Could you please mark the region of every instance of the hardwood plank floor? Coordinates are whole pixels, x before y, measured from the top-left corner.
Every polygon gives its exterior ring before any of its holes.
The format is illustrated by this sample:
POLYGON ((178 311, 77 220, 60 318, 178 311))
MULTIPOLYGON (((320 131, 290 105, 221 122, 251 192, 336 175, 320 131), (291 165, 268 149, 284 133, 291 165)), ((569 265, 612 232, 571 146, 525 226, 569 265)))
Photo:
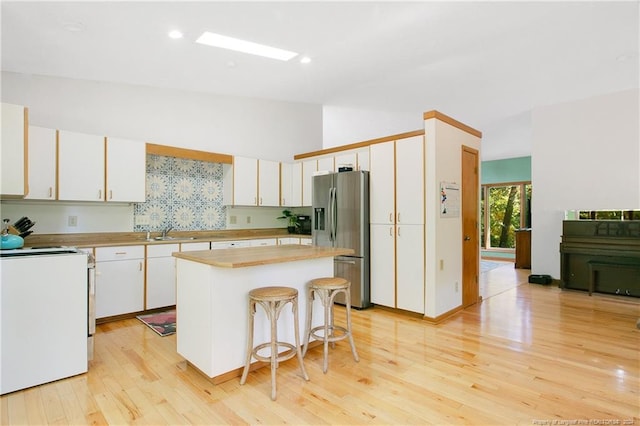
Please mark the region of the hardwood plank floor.
POLYGON ((270 373, 267 367, 251 373, 243 387, 237 378, 214 386, 176 354, 176 336, 160 337, 136 319, 103 324, 98 327, 94 360, 86 374, 6 395, 0 398, 1 425, 82 424, 140 425, 181 424, 437 424, 507 425, 522 424, 640 424, 640 332, 635 325, 640 313, 640 300, 587 294, 525 283, 529 271, 515 270, 512 264, 484 273, 482 280, 492 296, 438 325, 381 309, 353 311, 354 336, 361 362, 354 363, 347 341, 330 350, 329 373, 322 374, 322 346, 310 349, 304 362, 311 379, 308 383, 301 378, 295 359, 281 364, 278 373, 278 399, 270 400, 270 373))

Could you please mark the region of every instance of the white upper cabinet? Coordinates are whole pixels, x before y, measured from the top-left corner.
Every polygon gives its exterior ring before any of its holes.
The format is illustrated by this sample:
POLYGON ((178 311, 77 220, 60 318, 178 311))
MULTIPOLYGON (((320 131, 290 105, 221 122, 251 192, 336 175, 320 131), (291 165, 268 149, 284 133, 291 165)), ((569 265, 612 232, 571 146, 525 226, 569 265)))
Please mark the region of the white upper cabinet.
POLYGON ((370 170, 370 154, 369 147, 368 147, 356 150, 357 160, 357 170, 361 170, 368 171, 370 170))
POLYGON ((294 163, 281 163, 280 176, 280 198, 281 196, 280 205, 284 207, 298 207, 302 205, 302 163, 298 162, 294 163))
POLYGON ((355 151, 346 151, 343 153, 339 154, 334 157, 335 169, 336 172, 339 171, 339 168, 348 166, 353 167, 353 170, 357 170, 357 155, 355 151))
POLYGON ((303 166, 301 162, 297 162, 292 165, 291 184, 291 200, 286 205, 295 207, 302 206, 302 189, 303 181, 302 168, 303 166))
POLYGON ((89 201, 100 201, 104 200, 105 181, 105 137, 61 130, 59 131, 58 194, 58 200, 89 201))
POLYGON ((370 223, 375 224, 395 224, 395 219, 394 198, 395 194, 394 161, 394 141, 370 145, 370 223))
POLYGON ((146 158, 146 146, 144 142, 108 137, 106 144, 107 157, 106 164, 107 177, 106 188, 106 201, 121 202, 145 202, 146 158))
POLYGON ((275 161, 259 160, 258 163, 258 206, 280 206, 280 163, 275 161))
POLYGON ((321 157, 317 158, 317 170, 320 171, 330 172, 334 172, 334 158, 335 157, 332 156, 328 157, 321 157))
POLYGON ((396 223, 401 224, 424 224, 424 151, 423 136, 416 136, 396 141, 396 163, 395 167, 396 173, 396 183, 395 187, 396 197, 396 223))
POLYGON ((424 145, 422 135, 410 138, 370 145, 370 222, 377 224, 424 224, 424 145))
POLYGON ((56 130, 52 129, 34 126, 29 126, 28 165, 29 163, 29 190, 26 199, 49 200, 56 200, 56 130))
POLYGON ((258 206, 257 194, 258 174, 257 159, 235 156, 233 157, 233 165, 224 165, 224 192, 223 196, 225 205, 233 205, 258 206))
POLYGON ((2 103, 1 108, 1 127, 0 164, 1 168, 0 173, 0 193, 3 197, 20 198, 24 197, 28 190, 27 173, 25 167, 28 143, 26 131, 26 126, 28 125, 27 110, 24 106, 2 103))
POLYGON ((318 170, 318 161, 316 159, 303 161, 302 166, 302 206, 312 206, 312 187, 313 177, 314 173, 318 170))

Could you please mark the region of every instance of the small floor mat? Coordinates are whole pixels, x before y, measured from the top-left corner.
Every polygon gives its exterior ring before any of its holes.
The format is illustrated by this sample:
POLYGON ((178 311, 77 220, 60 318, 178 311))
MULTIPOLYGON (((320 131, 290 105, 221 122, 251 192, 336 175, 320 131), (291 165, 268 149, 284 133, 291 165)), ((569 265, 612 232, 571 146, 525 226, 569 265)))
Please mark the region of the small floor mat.
POLYGON ((176 310, 169 310, 169 311, 137 316, 137 318, 161 336, 165 336, 173 334, 176 332, 176 310))

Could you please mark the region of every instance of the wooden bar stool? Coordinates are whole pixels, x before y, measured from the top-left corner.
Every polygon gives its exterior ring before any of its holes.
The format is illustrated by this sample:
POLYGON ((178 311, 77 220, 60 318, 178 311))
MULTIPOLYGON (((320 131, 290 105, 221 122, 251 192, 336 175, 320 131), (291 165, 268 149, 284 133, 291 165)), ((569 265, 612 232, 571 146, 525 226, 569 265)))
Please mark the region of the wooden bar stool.
POLYGON ((323 341, 323 372, 326 373, 328 369, 328 344, 331 343, 334 348, 335 342, 348 338, 351 346, 351 351, 356 362, 360 361, 357 353, 352 335, 351 319, 350 288, 351 283, 345 279, 337 277, 325 277, 311 280, 308 293, 305 337, 304 341, 303 356, 306 355, 310 336, 323 341), (335 297, 340 293, 344 293, 345 297, 346 319, 346 327, 338 326, 334 324, 334 319, 333 310, 335 297), (312 310, 315 293, 319 296, 324 309, 324 321, 323 325, 311 328, 312 320, 312 310), (334 334, 337 330, 341 334, 334 334), (322 329, 322 335, 318 334, 322 329))
POLYGON ((272 387, 271 396, 272 400, 276 400, 276 369, 279 363, 290 359, 297 355, 301 371, 305 380, 310 380, 304 367, 299 338, 298 305, 298 292, 295 288, 285 287, 263 287, 254 289, 249 292, 248 335, 247 356, 240 384, 243 385, 246 381, 250 366, 252 357, 263 362, 270 362, 271 370, 271 383, 272 387), (277 321, 281 311, 287 303, 291 303, 294 319, 295 347, 292 343, 277 341, 277 321), (254 320, 256 312, 256 304, 262 305, 269 319, 271 328, 270 341, 253 347, 254 329, 254 320), (269 356, 259 355, 259 351, 267 347, 271 348, 269 356), (286 347, 291 350, 280 355, 278 349, 280 347, 286 347))

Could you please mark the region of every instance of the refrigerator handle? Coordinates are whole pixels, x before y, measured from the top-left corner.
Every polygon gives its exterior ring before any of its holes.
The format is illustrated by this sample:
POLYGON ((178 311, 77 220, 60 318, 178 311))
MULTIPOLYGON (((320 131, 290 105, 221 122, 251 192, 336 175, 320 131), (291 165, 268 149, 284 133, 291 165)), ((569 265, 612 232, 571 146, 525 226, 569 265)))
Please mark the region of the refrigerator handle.
POLYGON ((329 229, 329 241, 331 241, 331 245, 333 246, 333 187, 332 187, 330 188, 329 189, 329 207, 327 210, 327 226, 329 229))
POLYGON ((333 240, 334 244, 337 238, 337 188, 333 187, 333 194, 332 198, 333 202, 332 215, 333 215, 332 220, 332 229, 333 237, 332 242, 333 240))

